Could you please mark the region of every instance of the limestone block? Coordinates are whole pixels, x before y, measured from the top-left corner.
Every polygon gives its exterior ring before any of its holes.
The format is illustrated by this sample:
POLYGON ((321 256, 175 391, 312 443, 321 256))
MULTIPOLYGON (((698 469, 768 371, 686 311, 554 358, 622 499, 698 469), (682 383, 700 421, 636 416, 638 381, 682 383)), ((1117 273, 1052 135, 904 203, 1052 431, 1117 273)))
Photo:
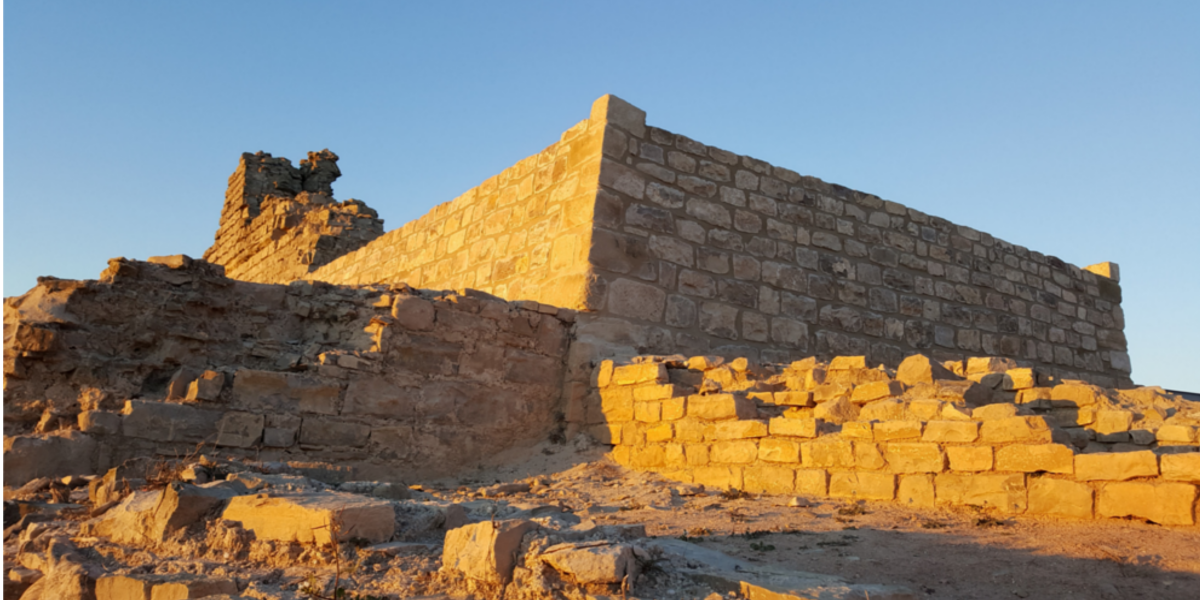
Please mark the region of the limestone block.
POLYGON ((1017 416, 1017 408, 1015 404, 1001 403, 997 403, 976 407, 972 410, 972 418, 978 421, 989 421, 1009 418, 1017 416))
POLYGON ((597 584, 620 583, 628 576, 636 576, 638 572, 638 563, 633 552, 633 547, 627 544, 613 543, 606 541, 557 544, 546 549, 537 557, 576 584, 597 584))
POLYGON ((744 490, 753 493, 784 494, 792 494, 795 489, 795 472, 793 468, 774 466, 747 466, 743 471, 744 490))
POLYGON ((636 137, 641 138, 645 136, 646 124, 645 126, 646 112, 613 95, 609 94, 601 97, 593 103, 590 115, 590 119, 593 123, 604 122, 620 127, 636 137))
POLYGON ((800 463, 800 443, 792 440, 773 437, 765 437, 759 441, 758 458, 763 461, 781 463, 800 463))
POLYGON ((661 421, 661 412, 662 402, 635 402, 634 409, 634 420, 645 423, 655 423, 661 421))
POLYGON ((935 380, 944 379, 957 379, 959 377, 940 364, 923 355, 912 355, 902 361, 896 371, 896 380, 910 387, 923 383, 932 384, 935 380))
POLYGON ((370 428, 361 424, 320 417, 305 417, 302 422, 299 438, 301 444, 323 446, 341 446, 360 447, 367 442, 370 432, 370 428))
POLYGON ((1049 425, 1044 417, 1032 416, 1019 416, 983 422, 980 431, 980 441, 986 443, 1033 442, 1042 442, 1047 443, 1052 441, 1052 432, 1049 425))
POLYGON ((895 475, 889 473, 873 472, 850 472, 831 472, 829 484, 829 496, 856 499, 879 500, 892 500, 895 496, 895 475))
POLYGON ((894 421, 898 421, 903 419, 905 414, 905 402, 898 398, 887 398, 873 401, 861 406, 858 419, 863 420, 894 421))
POLYGON ((852 441, 844 440, 830 438, 801 443, 801 455, 802 463, 805 468, 853 468, 855 464, 855 457, 852 441))
POLYGON ((59 478, 68 475, 85 475, 94 473, 98 449, 96 441, 89 435, 74 430, 62 430, 47 434, 5 436, 3 458, 5 484, 21 485, 39 477, 59 478))
POLYGON ((911 401, 908 406, 908 410, 912 416, 914 416, 923 421, 931 421, 937 419, 941 413, 944 403, 938 400, 922 399, 911 401))
POLYGON ((978 423, 970 421, 939 421, 927 422, 921 440, 925 442, 946 443, 972 443, 978 438, 978 423))
POLYGON ((852 393, 851 401, 857 404, 864 404, 872 401, 903 394, 904 386, 900 382, 894 381, 876 381, 855 386, 852 393))
POLYGON ((253 531, 258 540, 294 541, 304 544, 314 543, 320 545, 329 544, 333 538, 330 525, 336 522, 339 542, 359 538, 372 543, 387 542, 395 532, 395 516, 391 502, 349 493, 325 491, 295 494, 239 496, 232 498, 222 515, 222 519, 240 522, 246 531, 253 531))
POLYGON ((916 440, 922 438, 922 424, 918 421, 887 421, 876 423, 873 429, 874 433, 874 440, 878 442, 884 442, 900 440, 916 440))
POLYGON ((743 489, 743 468, 739 466, 702 466, 693 468, 693 483, 710 488, 726 490, 731 489, 743 489))
POLYGON ((730 420, 717 422, 709 426, 706 435, 706 440, 729 440, 759 438, 768 436, 768 422, 761 420, 730 420))
POLYGON ((633 387, 632 390, 635 401, 646 401, 665 400, 679 394, 681 391, 678 386, 671 384, 641 384, 633 387))
POLYGON ((818 404, 814 410, 814 417, 823 421, 835 424, 842 424, 857 418, 860 411, 859 407, 845 397, 840 397, 836 399, 818 404))
POLYGON ((1110 483, 1100 488, 1096 514, 1103 517, 1139 517, 1162 524, 1173 525, 1194 525, 1193 508, 1196 496, 1196 486, 1183 483, 1159 483, 1124 482, 1120 483, 1110 483))
POLYGON ((123 435, 156 441, 193 442, 210 441, 216 432, 216 426, 221 413, 179 404, 137 400, 127 400, 123 411, 122 428, 123 435))
POLYGON ((1200 484, 1200 453, 1194 452, 1189 453, 1167 454, 1160 457, 1161 477, 1166 480, 1200 484))
POLYGON ((1059 444, 1014 444, 995 449, 995 467, 996 471, 1039 472, 1045 472, 1067 474, 1073 473, 1075 456, 1073 451, 1070 447, 1059 444))
POLYGON ((1133 421, 1133 415, 1132 411, 1126 410, 1096 410, 1095 424, 1093 428, 1098 434, 1107 434, 1130 431, 1133 421))
POLYGON ((739 395, 731 394, 716 394, 705 396, 697 395, 689 396, 687 406, 688 416, 706 420, 741 419, 752 419, 758 416, 757 408, 753 400, 739 395))
POLYGON ((1023 513, 1027 506, 1027 498, 1024 474, 973 474, 943 473, 935 476, 936 495, 938 504, 972 505, 996 509, 1004 513, 1023 513))
POLYGON ((631 467, 638 469, 656 469, 665 466, 666 462, 666 451, 664 446, 660 444, 651 444, 651 445, 632 447, 631 456, 631 467))
POLYGON ((450 530, 446 534, 442 557, 442 569, 453 572, 458 572, 471 579, 491 583, 505 584, 511 580, 520 547, 525 534, 538 528, 534 522, 522 520, 505 520, 501 521, 485 521, 450 530))
POLYGON ((1079 383, 1065 383, 1054 386, 1051 391, 1051 401, 1054 406, 1065 407, 1079 407, 1095 405, 1101 399, 1105 397, 1104 391, 1100 387, 1079 383))
POLYGON ((860 469, 875 470, 882 469, 887 463, 877 444, 862 442, 854 442, 855 462, 856 468, 860 469))
POLYGON ((994 357, 972 357, 967 360, 966 369, 966 374, 987 373, 1003 373, 1010 369, 1018 368, 1014 360, 1008 358, 994 357))
POLYGON ((392 318, 395 319, 395 324, 405 329, 413 331, 426 331, 434 329, 435 309, 432 303, 418 296, 410 295, 397 295, 391 309, 392 318))
POLYGON ((866 369, 866 356, 837 356, 832 359, 829 365, 829 370, 841 370, 866 369))
POLYGON ((209 370, 205 370, 198 378, 189 383, 186 394, 186 399, 190 401, 213 401, 217 400, 224 386, 225 380, 225 375, 221 372, 209 370))
POLYGON ((820 421, 816 419, 799 419, 783 417, 776 417, 769 420, 769 433, 773 436, 784 436, 808 438, 816 437, 819 429, 820 421))
POLYGON ((709 460, 714 463, 723 464, 748 464, 754 462, 757 457, 757 445, 754 441, 746 440, 730 440, 713 443, 710 449, 709 460))
POLYGON ((265 427, 263 430, 263 445, 267 447, 280 448, 290 447, 295 443, 297 428, 277 428, 265 427))
POLYGON ((1150 450, 1135 452, 1122 452, 1087 454, 1081 454, 1075 457, 1075 479, 1081 481, 1123 481, 1139 477, 1153 477, 1159 474, 1158 457, 1150 450))
POLYGON ((1160 444, 1190 444, 1196 442, 1196 428, 1190 426, 1174 424, 1164 424, 1159 429, 1156 435, 1157 439, 1160 444))
POLYGON ((1026 390, 1036 387, 1037 383, 1037 374, 1033 369, 1027 368, 1019 368, 1017 369, 1010 369, 1004 373, 1008 376, 1004 379, 1004 391, 1010 391, 1026 390))
POLYGON ((264 425, 264 416, 245 412, 230 411, 224 414, 216 424, 217 431, 215 442, 216 446, 225 446, 246 448, 255 445, 262 436, 264 425))
POLYGON ((172 482, 159 493, 153 512, 149 514, 145 532, 148 538, 157 542, 165 541, 168 537, 200 520, 209 511, 245 491, 245 487, 239 483, 222 481, 200 486, 179 482, 172 482))
POLYGON ((662 401, 662 420, 667 421, 672 421, 682 419, 686 414, 686 397, 682 396, 664 400, 662 401))
POLYGON ((945 420, 954 421, 972 421, 972 409, 948 403, 942 406, 940 417, 945 420))
POLYGON ((604 419, 611 423, 620 423, 632 421, 634 417, 634 400, 631 388, 614 386, 600 389, 601 405, 604 419))
POLYGON ((786 406, 805 407, 809 407, 815 405, 812 396, 812 392, 806 391, 790 391, 788 392, 774 392, 773 399, 775 404, 786 406))
POLYGON ((847 439, 854 439, 871 441, 874 437, 873 428, 873 423, 869 421, 852 421, 843 424, 841 429, 840 436, 847 439))
POLYGON ((1069 480, 1046 477, 1031 477, 1028 482, 1028 513, 1065 518, 1093 519, 1093 491, 1087 484, 1069 480))
POLYGON ((989 446, 947 446, 945 450, 951 470, 975 472, 991 470, 993 465, 993 449, 989 446))
POLYGON ((885 445, 885 454, 890 470, 899 473, 938 473, 944 471, 946 459, 938 444, 918 442, 892 442, 885 445))
POLYGON ((149 491, 135 491, 126 496, 119 504, 105 512, 101 518, 87 523, 84 528, 87 535, 111 538, 114 543, 136 545, 146 543, 146 531, 161 493, 149 491))
POLYGON ((111 412, 95 410, 86 411, 80 412, 77 418, 79 429, 85 433, 96 435, 116 435, 120 433, 122 419, 120 415, 111 412))
POLYGON ((666 304, 666 292, 652 285, 627 279, 621 278, 610 283, 607 304, 607 310, 624 317, 659 323, 662 319, 666 304))
POLYGON ((800 469, 796 471, 795 480, 795 487, 796 493, 811 496, 826 496, 828 493, 828 474, 825 470, 817 469, 800 469))
POLYGON ((673 439, 673 426, 669 423, 660 423, 646 429, 645 434, 647 443, 656 443, 668 441, 673 439))
POLYGON ((897 493, 896 500, 907 506, 928 508, 935 506, 935 489, 933 476, 925 474, 901 475, 897 493))
POLYGON ((612 375, 612 383, 619 385, 630 385, 646 383, 654 383, 665 384, 669 382, 666 366, 662 363, 637 363, 614 367, 612 375))

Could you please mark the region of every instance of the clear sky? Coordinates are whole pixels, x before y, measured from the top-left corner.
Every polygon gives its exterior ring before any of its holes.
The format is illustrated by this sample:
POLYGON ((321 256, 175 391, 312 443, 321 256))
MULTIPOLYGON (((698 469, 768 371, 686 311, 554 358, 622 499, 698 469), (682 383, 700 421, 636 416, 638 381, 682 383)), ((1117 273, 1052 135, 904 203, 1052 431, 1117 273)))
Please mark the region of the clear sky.
POLYGON ((111 256, 202 255, 215 233, 226 182, 241 152, 263 150, 298 162, 308 150, 333 149, 342 158, 336 196, 366 200, 393 229, 555 141, 560 132, 587 116, 592 100, 611 92, 646 110, 650 124, 885 198, 1083 266, 1108 260, 1121 264, 1127 332, 1136 382, 1200 392, 1200 2, 601 2, 83 2, 10 0, 4 4, 4 296, 24 293, 40 275, 95 279, 111 256))

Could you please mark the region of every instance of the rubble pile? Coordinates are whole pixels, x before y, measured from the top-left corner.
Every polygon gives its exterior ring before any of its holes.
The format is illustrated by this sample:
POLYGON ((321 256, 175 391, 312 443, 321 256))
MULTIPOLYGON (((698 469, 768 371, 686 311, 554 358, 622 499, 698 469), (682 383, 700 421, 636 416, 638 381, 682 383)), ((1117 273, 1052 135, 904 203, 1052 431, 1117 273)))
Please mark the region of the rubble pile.
POLYGON ((1009 359, 989 357, 939 363, 919 354, 908 357, 896 369, 868 368, 864 357, 838 357, 826 363, 812 358, 783 365, 755 365, 744 358, 639 356, 628 364, 600 363, 595 376, 605 423, 592 429, 598 438, 614 445, 613 456, 619 463, 664 474, 671 479, 725 489, 767 493, 898 501, 910 506, 981 505, 1007 513, 1025 513, 1070 518, 1137 517, 1164 524, 1195 525, 1200 466, 1200 404, 1156 388, 1106 389, 1079 381, 1055 379, 1009 359))

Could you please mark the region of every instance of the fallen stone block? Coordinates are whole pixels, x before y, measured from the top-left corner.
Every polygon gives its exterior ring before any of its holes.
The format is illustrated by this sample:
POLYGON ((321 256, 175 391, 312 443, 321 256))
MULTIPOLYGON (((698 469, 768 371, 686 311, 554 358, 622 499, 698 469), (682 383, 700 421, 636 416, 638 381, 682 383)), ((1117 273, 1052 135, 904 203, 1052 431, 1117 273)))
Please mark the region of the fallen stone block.
POLYGON ((464 526, 447 532, 442 557, 442 569, 460 573, 469 578, 482 582, 505 584, 511 580, 520 547, 525 534, 536 529, 537 525, 531 521, 518 520, 488 521, 464 526))
POLYGON ((896 380, 910 387, 923 383, 931 384, 936 380, 942 379, 951 380, 959 379, 959 377, 939 363, 923 355, 912 355, 902 361, 896 371, 896 380))
POLYGON ((547 548, 538 556, 541 560, 577 584, 621 583, 627 576, 632 580, 636 578, 639 570, 639 564, 630 545, 626 544, 616 544, 605 541, 559 544, 547 548))
POLYGON ((339 492, 315 492, 295 494, 241 496, 233 497, 221 516, 225 520, 240 522, 245 530, 254 532, 259 540, 296 541, 302 543, 329 544, 333 539, 333 529, 337 529, 338 542, 358 538, 374 544, 389 541, 395 533, 395 514, 392 504, 387 501, 339 492))
POLYGON ((160 494, 147 528, 147 534, 153 541, 163 541, 173 534, 186 528, 197 521, 207 513, 236 496, 245 493, 246 488, 237 482, 222 481, 200 486, 179 482, 174 482, 165 487, 160 494))
POLYGON ((102 577, 96 581, 96 600, 176 600, 210 598, 217 596, 235 596, 239 593, 236 583, 229 579, 182 573, 169 575, 163 574, 115 575, 102 577))
POLYGON ((67 563, 52 569, 30 586, 21 596, 21 600, 91 600, 96 599, 95 590, 95 582, 86 569, 80 565, 67 563))

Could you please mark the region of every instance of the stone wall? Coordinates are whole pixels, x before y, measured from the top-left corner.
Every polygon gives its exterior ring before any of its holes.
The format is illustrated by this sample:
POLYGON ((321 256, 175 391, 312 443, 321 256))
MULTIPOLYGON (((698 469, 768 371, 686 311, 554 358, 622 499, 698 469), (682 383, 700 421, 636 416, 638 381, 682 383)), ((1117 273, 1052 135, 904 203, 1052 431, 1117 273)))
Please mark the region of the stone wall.
POLYGON ((313 152, 295 169, 287 158, 276 158, 267 153, 243 154, 235 171, 230 177, 219 226, 213 245, 204 254, 206 260, 224 266, 229 277, 263 283, 285 283, 304 278, 312 270, 367 243, 383 233, 382 222, 374 211, 358 200, 335 202, 331 183, 340 176, 336 155, 328 150, 313 152))
POLYGON ((644 356, 629 364, 602 363, 595 374, 599 400, 590 414, 596 436, 613 443, 613 458, 633 468, 658 472, 679 481, 745 492, 895 501, 914 506, 977 506, 1008 514, 1027 514, 1079 519, 1133 517, 1170 525, 1196 525, 1200 456, 1197 434, 1200 405, 1154 388, 1111 390, 1075 381, 1060 381, 1031 369, 1017 369, 1010 359, 986 358, 948 364, 956 373, 920 355, 905 360, 897 371, 866 368, 865 357, 839 357, 826 364, 810 359, 785 366, 756 365, 748 360, 644 356))
POLYGON ((647 340, 643 352, 752 356, 777 362, 805 356, 865 355, 870 363, 894 366, 907 354, 922 352, 945 360, 979 354, 1013 357, 1065 378, 1086 378, 1107 387, 1132 385, 1115 265, 1106 263, 1085 269, 904 206, 645 125, 645 114, 630 106, 625 119, 612 119, 605 137, 591 254, 599 292, 589 309, 628 322, 622 326, 606 320, 604 328, 621 330, 628 339, 647 340))
POLYGON ((435 207, 428 215, 387 233, 371 243, 312 272, 311 279, 339 284, 358 284, 402 281, 421 287, 457 289, 474 288, 509 299, 528 300, 570 308, 585 308, 590 270, 587 260, 599 167, 600 146, 605 130, 603 118, 586 119, 562 134, 560 141, 493 177, 455 199, 435 207))
POLYGON ((26 295, 5 299, 5 482, 22 482, 36 476, 99 472, 132 456, 184 456, 200 451, 291 463, 327 480, 358 478, 394 480, 445 475, 483 464, 505 451, 528 447, 552 437, 562 428, 559 407, 569 326, 575 312, 530 302, 510 303, 476 291, 453 293, 411 289, 406 285, 337 286, 299 281, 286 286, 252 283, 225 278, 219 266, 178 256, 143 262, 114 259, 98 281, 70 281, 44 278, 26 295), (56 463, 42 460, 46 456, 66 457, 56 463))

